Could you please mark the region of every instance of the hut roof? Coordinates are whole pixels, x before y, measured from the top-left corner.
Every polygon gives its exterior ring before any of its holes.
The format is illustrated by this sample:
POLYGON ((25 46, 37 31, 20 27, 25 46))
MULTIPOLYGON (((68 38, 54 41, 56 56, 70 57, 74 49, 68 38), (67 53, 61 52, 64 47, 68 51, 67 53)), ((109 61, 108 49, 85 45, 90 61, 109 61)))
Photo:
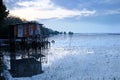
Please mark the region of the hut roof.
POLYGON ((35 24, 44 25, 36 22, 22 22, 24 23, 20 23, 12 24, 13 25, 17 25, 28 24, 35 24))

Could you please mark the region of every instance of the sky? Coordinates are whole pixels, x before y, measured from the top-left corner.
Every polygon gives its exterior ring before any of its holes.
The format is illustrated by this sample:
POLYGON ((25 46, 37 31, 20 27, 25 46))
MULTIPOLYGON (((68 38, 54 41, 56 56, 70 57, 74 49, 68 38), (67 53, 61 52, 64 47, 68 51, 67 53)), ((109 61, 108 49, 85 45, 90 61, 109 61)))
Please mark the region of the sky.
POLYGON ((3 0, 8 10, 10 11, 10 15, 18 16, 19 17, 30 21, 32 20, 37 21, 40 23, 44 24, 44 26, 50 28, 54 30, 63 31, 69 32, 70 31, 77 33, 120 33, 120 0, 3 0))

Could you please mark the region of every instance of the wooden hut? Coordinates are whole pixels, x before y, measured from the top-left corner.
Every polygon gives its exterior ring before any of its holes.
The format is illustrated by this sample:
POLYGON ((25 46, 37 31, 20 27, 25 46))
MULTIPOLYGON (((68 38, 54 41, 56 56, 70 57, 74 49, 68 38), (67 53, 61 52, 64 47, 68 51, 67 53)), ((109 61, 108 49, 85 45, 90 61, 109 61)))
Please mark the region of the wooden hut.
POLYGON ((9 39, 10 45, 10 55, 11 61, 10 59, 11 68, 10 73, 11 71, 12 76, 18 77, 22 77, 31 76, 37 74, 39 74, 43 72, 42 69, 42 60, 41 62, 42 57, 46 56, 42 54, 41 51, 41 46, 42 48, 41 44, 43 44, 43 37, 41 36, 45 36, 42 33, 42 27, 43 29, 42 25, 44 24, 41 24, 33 22, 29 22, 25 23, 12 25, 10 25, 10 35, 9 39), (21 51, 20 55, 22 55, 20 56, 26 55, 20 59, 17 59, 16 56, 19 51, 21 51))

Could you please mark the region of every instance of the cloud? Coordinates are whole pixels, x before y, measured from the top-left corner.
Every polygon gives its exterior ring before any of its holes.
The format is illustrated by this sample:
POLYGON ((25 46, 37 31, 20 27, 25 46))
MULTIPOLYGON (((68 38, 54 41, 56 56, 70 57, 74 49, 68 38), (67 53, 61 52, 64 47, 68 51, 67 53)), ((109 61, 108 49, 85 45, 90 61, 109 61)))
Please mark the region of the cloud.
POLYGON ((79 10, 72 10, 66 9, 56 5, 54 3, 53 4, 51 0, 36 0, 32 1, 20 1, 16 3, 17 6, 13 8, 15 9, 10 10, 10 14, 13 15, 18 16, 22 18, 24 18, 28 20, 32 20, 45 19, 49 19, 54 18, 61 19, 70 17, 79 16, 89 16, 94 14, 97 12, 94 10, 89 10, 85 9, 79 10))
POLYGON ((110 5, 116 4, 120 2, 119 0, 95 0, 94 2, 99 4, 103 4, 110 5))
POLYGON ((120 15, 120 8, 116 9, 110 9, 102 10, 100 11, 96 10, 96 14, 93 16, 116 16, 120 15))
POLYGON ((8 3, 14 1, 12 0, 3 0, 3 2, 8 3))
POLYGON ((109 3, 113 0, 99 0, 101 1, 97 1, 100 3, 109 3))
POLYGON ((113 10, 106 10, 106 14, 111 14, 109 15, 115 14, 119 14, 120 16, 120 9, 115 9, 113 10))

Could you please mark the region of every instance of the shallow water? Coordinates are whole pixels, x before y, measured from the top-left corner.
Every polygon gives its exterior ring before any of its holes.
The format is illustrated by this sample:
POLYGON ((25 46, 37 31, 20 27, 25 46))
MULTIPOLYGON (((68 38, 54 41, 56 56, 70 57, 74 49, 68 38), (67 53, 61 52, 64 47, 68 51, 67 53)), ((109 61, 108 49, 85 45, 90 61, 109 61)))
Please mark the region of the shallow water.
POLYGON ((120 39, 120 35, 86 35, 74 34, 73 36, 65 35, 61 35, 50 37, 49 40, 50 41, 54 40, 55 42, 56 43, 51 43, 51 47, 49 50, 47 60, 48 58, 48 62, 47 64, 43 64, 44 73, 39 75, 34 76, 30 78, 18 78, 21 80, 23 79, 28 80, 68 80, 87 80, 104 80, 105 77, 105 80, 113 80, 114 78, 117 80, 119 80, 120 78, 120 39))

